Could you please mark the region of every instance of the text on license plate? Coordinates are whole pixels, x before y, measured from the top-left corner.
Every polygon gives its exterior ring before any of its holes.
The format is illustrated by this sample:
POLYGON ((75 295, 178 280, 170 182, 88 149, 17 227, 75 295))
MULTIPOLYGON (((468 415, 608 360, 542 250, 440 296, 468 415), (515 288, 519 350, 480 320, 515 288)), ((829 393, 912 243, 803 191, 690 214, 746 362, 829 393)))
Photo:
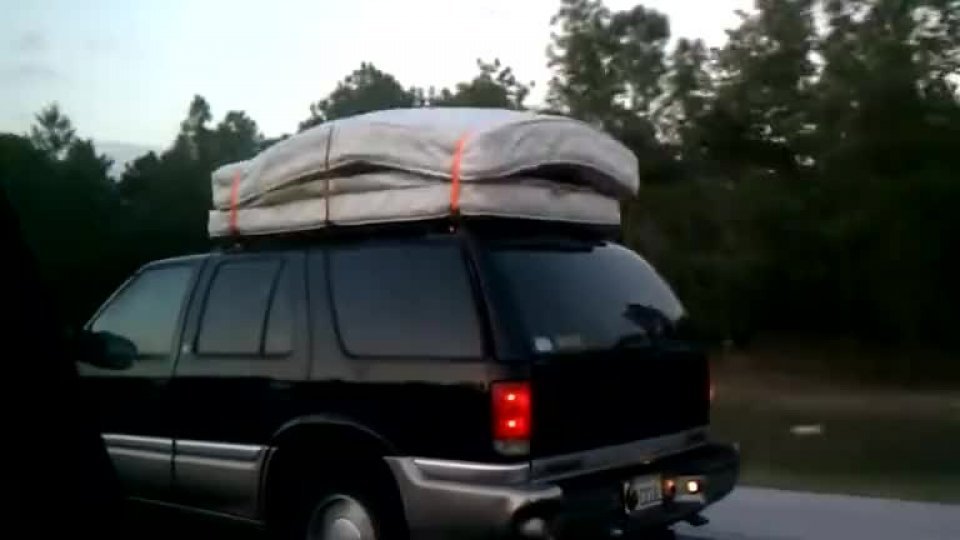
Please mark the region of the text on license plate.
POLYGON ((629 513, 659 505, 662 500, 662 484, 659 476, 645 476, 633 478, 622 483, 622 498, 625 511, 629 513))

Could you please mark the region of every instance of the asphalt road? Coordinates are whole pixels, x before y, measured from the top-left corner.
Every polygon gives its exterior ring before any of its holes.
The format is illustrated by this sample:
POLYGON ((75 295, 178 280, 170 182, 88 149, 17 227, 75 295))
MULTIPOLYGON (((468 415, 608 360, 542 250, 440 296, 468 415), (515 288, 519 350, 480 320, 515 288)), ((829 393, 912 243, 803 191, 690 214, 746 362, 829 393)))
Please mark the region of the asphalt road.
POLYGON ((755 488, 738 488, 727 498, 707 510, 704 515, 711 520, 709 524, 698 528, 682 525, 675 528, 680 539, 687 540, 951 540, 960 540, 960 505, 912 502, 841 495, 828 495, 755 488))

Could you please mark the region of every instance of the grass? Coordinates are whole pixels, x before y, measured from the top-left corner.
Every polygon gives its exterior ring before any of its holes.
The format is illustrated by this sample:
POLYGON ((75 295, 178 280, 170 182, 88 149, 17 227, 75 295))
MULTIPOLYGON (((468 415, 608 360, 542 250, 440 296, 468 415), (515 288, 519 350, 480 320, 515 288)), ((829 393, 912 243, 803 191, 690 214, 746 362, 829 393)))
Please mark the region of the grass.
POLYGON ((717 391, 712 420, 714 436, 718 439, 739 442, 743 463, 742 484, 798 490, 855 494, 905 499, 960 503, 960 392, 941 389, 912 389, 873 384, 865 386, 847 378, 840 380, 808 372, 799 376, 737 363, 725 363, 721 360, 715 372, 717 391))

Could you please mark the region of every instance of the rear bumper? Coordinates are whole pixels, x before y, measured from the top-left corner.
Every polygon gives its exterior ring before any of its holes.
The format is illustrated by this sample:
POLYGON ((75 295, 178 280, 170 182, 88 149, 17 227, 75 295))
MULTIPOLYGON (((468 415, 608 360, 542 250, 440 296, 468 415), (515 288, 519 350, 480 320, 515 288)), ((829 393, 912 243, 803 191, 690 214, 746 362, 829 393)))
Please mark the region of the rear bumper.
POLYGON ((624 532, 667 525, 695 515, 708 505, 722 498, 734 488, 739 472, 739 455, 731 445, 702 444, 694 448, 661 457, 653 461, 635 463, 616 468, 553 479, 530 480, 530 465, 499 465, 394 457, 387 459, 400 489, 408 525, 414 538, 477 538, 544 537, 546 531, 561 536, 566 533, 607 534, 616 528, 624 532), (704 488, 698 494, 684 494, 682 487, 677 495, 654 507, 627 513, 623 501, 623 482, 635 476, 657 475, 680 480, 697 479, 704 488))

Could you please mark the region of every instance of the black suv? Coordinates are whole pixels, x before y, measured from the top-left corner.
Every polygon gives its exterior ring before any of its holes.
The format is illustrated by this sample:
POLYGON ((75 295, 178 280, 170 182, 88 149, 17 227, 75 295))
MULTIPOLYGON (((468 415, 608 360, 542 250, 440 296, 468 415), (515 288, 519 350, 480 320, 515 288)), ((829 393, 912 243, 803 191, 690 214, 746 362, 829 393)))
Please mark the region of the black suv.
POLYGON ((659 529, 678 521, 701 522, 700 510, 730 492, 737 478, 738 456, 732 447, 708 442, 710 380, 705 353, 684 337, 685 311, 665 282, 643 258, 594 231, 474 220, 356 230, 234 246, 211 253, 153 262, 138 270, 98 311, 87 327, 102 338, 109 352, 98 365, 83 365, 84 381, 101 406, 103 437, 130 498, 247 521, 291 538, 551 537, 577 531, 619 534, 659 529))

